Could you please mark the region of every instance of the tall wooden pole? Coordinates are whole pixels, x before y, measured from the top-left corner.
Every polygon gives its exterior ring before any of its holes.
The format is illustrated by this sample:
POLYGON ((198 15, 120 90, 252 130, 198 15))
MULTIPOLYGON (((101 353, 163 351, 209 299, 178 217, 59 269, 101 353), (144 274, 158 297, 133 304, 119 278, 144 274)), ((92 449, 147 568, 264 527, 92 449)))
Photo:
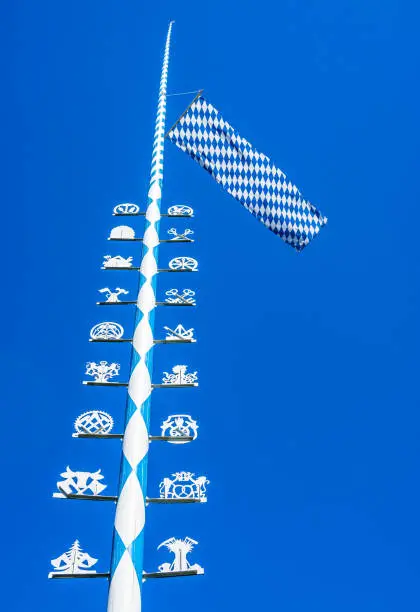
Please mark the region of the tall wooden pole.
POLYGON ((115 519, 111 569, 111 578, 108 601, 108 612, 141 612, 146 492, 152 381, 154 327, 154 315, 156 303, 156 279, 158 262, 160 214, 162 190, 167 81, 171 32, 174 22, 170 22, 168 30, 162 68, 155 128, 151 170, 140 273, 140 285, 137 303, 130 378, 129 382, 118 500, 115 519))

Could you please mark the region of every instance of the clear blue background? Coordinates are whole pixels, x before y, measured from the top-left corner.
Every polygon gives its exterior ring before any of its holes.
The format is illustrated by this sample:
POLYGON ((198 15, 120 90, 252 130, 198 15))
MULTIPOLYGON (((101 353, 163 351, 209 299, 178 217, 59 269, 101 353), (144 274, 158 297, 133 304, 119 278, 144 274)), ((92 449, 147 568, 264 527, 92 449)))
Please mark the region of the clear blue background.
MULTIPOLYGON (((163 207, 186 202, 195 208, 196 245, 161 246, 161 266, 179 253, 198 257, 200 274, 176 279, 179 285, 197 289, 199 309, 157 311, 157 330, 179 322, 197 329, 198 345, 156 348, 154 379, 177 363, 187 363, 201 375, 198 391, 156 391, 153 398, 153 434, 167 414, 187 411, 200 421, 198 442, 180 447, 155 443, 150 450, 149 494, 156 493, 160 478, 180 469, 209 476, 209 503, 201 507, 152 507, 147 510, 146 568, 150 571, 172 557, 156 546, 166 538, 189 536, 200 541, 190 558, 207 569, 203 578, 146 583, 144 610, 283 610, 289 612, 418 612, 420 601, 419 401, 418 158, 418 6, 413 2, 390 0, 257 1, 158 2, 96 0, 64 2, 22 0, 2 4, 3 107, 2 340, 2 450, 3 458, 2 549, 2 610, 105 611, 107 581, 48 582, 49 560, 67 550, 76 537, 97 562, 97 570, 108 571, 114 506, 54 500, 50 497, 67 463, 75 470, 103 470, 110 494, 116 492, 120 451, 119 442, 72 440, 73 421, 80 413, 97 407, 111 412, 121 431, 125 391, 82 387, 85 361, 105 359, 122 363, 121 380, 128 377, 129 346, 88 345, 89 327, 112 316, 131 332, 132 312, 96 308, 97 289, 110 285, 135 289, 134 274, 99 271, 104 254, 140 255, 138 247, 107 243, 113 205, 129 200, 145 205, 161 58, 168 20, 175 19, 168 91, 175 92, 201 88, 241 134, 275 161, 330 220, 320 236, 300 256, 264 228, 211 180, 198 166, 167 143, 163 207)), ((168 123, 173 122, 189 101, 189 96, 169 98, 168 123)), ((159 295, 176 283, 174 277, 159 276, 159 295)), ((189 224, 163 221, 162 230, 189 224)))

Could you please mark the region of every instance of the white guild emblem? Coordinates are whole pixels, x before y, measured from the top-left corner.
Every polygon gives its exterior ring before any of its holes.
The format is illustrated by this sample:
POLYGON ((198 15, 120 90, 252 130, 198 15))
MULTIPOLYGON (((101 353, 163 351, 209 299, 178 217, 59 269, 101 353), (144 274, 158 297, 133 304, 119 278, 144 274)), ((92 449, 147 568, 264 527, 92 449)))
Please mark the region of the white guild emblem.
POLYGON ((89 411, 82 414, 77 418, 74 424, 76 432, 83 434, 107 434, 112 430, 114 422, 111 416, 107 412, 96 410, 89 411))
POLYGON ((119 255, 112 257, 109 255, 104 256, 103 268, 119 268, 132 267, 132 263, 133 257, 124 258, 119 255))
POLYGON ((190 207, 186 205, 172 205, 168 210, 168 215, 171 216, 192 216, 193 214, 193 209, 190 207))
POLYGON ((116 303, 120 302, 119 297, 119 295, 126 295, 130 292, 126 290, 118 287, 113 291, 112 291, 107 287, 108 288, 103 288, 99 290, 97 290, 101 293, 105 293, 106 295, 106 302, 109 303, 116 303))
POLYGON ((123 226, 118 226, 112 229, 110 235, 110 239, 122 239, 131 240, 135 238, 135 233, 134 229, 128 226, 127 226, 121 225, 123 226))
POLYGON ((198 378, 197 371, 193 373, 187 373, 187 365, 177 365, 172 368, 172 373, 165 372, 162 380, 163 384, 170 385, 188 384, 192 384, 196 382, 198 378))
POLYGON ((194 474, 190 472, 178 472, 171 475, 175 478, 164 478, 160 485, 160 497, 166 499, 185 499, 190 498, 195 499, 199 499, 203 502, 207 502, 206 491, 206 486, 210 481, 204 476, 194 478, 194 474))
MULTIPOLYGON (((60 474, 65 480, 57 482, 57 488, 65 494, 82 495, 86 493, 96 496, 100 494, 107 486, 99 482, 105 478, 101 473, 101 469, 94 473, 77 471, 75 472, 67 465, 66 471, 60 474)), ((62 496, 59 494, 54 494, 55 497, 62 496)))
POLYGON ((86 367, 86 374, 92 376, 96 382, 108 382, 110 378, 118 375, 120 368, 120 364, 116 363, 110 363, 109 365, 107 361, 100 361, 99 364, 95 362, 87 362, 86 367))
POLYGON ((180 324, 173 330, 166 326, 163 328, 167 331, 166 340, 174 341, 182 339, 183 340, 194 340, 194 327, 187 330, 180 324))
POLYGON ((179 234, 175 228, 172 228, 167 231, 168 234, 172 236, 171 240, 174 241, 185 240, 192 241, 192 239, 187 237, 193 235, 194 231, 190 229, 186 229, 183 233, 179 234))
POLYGON ((172 304, 178 304, 185 303, 195 305, 196 301, 194 297, 195 295, 195 291, 188 289, 183 289, 181 294, 177 289, 170 289, 165 292, 166 298, 165 302, 172 304))
POLYGON ((114 214, 125 215, 123 214, 129 215, 138 214, 140 209, 138 205, 131 203, 123 203, 115 206, 113 210, 114 214))
POLYGON ((160 572, 174 572, 190 570, 197 570, 197 573, 204 574, 204 570, 200 565, 196 564, 191 565, 187 559, 187 556, 198 542, 188 537, 183 540, 172 537, 160 544, 157 549, 159 549, 164 546, 172 553, 174 554, 174 559, 172 563, 163 563, 158 568, 160 572))
POLYGON ((180 437, 192 437, 196 440, 198 433, 198 424, 190 415, 180 414, 175 415, 171 415, 162 423, 161 428, 162 436, 169 436, 175 439, 168 442, 170 443, 181 444, 187 443, 189 441, 177 440, 180 437))
POLYGON ((78 540, 76 540, 69 551, 59 556, 58 558, 51 560, 51 564, 56 571, 49 574, 50 577, 57 573, 64 574, 72 574, 95 573, 97 572, 89 569, 96 564, 98 560, 93 558, 88 554, 82 551, 78 540))
POLYGON ((196 271, 198 267, 198 262, 194 258, 188 257, 176 257, 169 262, 169 268, 173 270, 181 270, 196 271))
POLYGON ((90 334, 91 339, 94 340, 103 339, 101 340, 120 339, 123 335, 124 331, 123 327, 119 324, 114 322, 103 322, 96 325, 91 329, 90 334))

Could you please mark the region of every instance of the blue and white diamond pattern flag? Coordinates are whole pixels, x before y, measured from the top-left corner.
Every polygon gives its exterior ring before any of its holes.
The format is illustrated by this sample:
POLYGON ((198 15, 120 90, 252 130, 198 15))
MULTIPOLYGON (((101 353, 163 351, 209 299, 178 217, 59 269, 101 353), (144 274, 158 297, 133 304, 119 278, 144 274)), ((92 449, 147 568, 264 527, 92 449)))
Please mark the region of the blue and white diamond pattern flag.
POLYGON ((203 96, 199 95, 170 130, 167 135, 169 139, 207 170, 219 184, 267 227, 298 251, 302 250, 318 233, 327 220, 316 207, 305 200, 297 187, 288 180, 283 172, 272 163, 268 157, 258 151, 237 132, 203 96))

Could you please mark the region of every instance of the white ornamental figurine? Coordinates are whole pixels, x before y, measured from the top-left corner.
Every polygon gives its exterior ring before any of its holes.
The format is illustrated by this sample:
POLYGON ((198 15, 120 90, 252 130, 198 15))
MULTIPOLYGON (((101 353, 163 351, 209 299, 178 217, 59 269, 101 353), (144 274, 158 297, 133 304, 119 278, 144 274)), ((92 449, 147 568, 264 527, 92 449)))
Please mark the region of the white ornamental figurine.
POLYGON ((198 267, 198 261, 190 257, 183 256, 181 257, 177 257, 172 259, 169 263, 169 269, 174 270, 197 271, 198 267))
POLYGON ((124 258, 119 255, 113 257, 110 255, 105 255, 104 258, 103 267, 104 269, 111 268, 132 268, 132 263, 133 257, 124 258))
POLYGON ((119 295, 126 295, 130 292, 126 290, 118 287, 113 291, 112 291, 107 287, 99 290, 97 290, 101 293, 105 293, 106 295, 106 302, 109 303, 118 303, 120 302, 119 297, 119 295))
POLYGON ((193 242, 192 238, 189 238, 189 236, 193 235, 194 231, 190 229, 185 229, 183 233, 178 233, 176 229, 172 228, 167 231, 168 235, 172 236, 171 241, 188 241, 193 242))
POLYGON ((102 435, 107 434, 113 429, 113 419, 109 414, 103 411, 93 410, 81 414, 76 420, 74 424, 77 433, 72 436, 76 436, 79 434, 87 434, 102 435))
POLYGON ((109 365, 107 361, 100 361, 99 364, 95 362, 87 362, 86 367, 86 374, 94 377, 94 382, 109 382, 109 379, 119 374, 120 364, 116 363, 110 363, 109 365))
POLYGON ((160 497, 164 499, 196 499, 205 502, 207 501, 206 492, 206 486, 210 481, 204 476, 194 478, 194 474, 190 472, 178 472, 173 474, 172 473, 173 478, 164 478, 160 485, 160 497))
POLYGON ((190 207, 186 205, 172 205, 168 210, 168 215, 171 216, 192 216, 193 214, 193 209, 190 207))
POLYGON ((195 305, 196 301, 194 297, 195 295, 195 291, 188 289, 183 289, 181 294, 177 289, 170 289, 165 292, 166 298, 165 302, 172 304, 188 304, 195 305))
POLYGON ((135 233, 134 229, 128 226, 121 225, 121 226, 114 227, 111 231, 109 239, 129 240, 133 240, 135 237, 135 233))
POLYGON ((99 323, 92 328, 90 332, 90 336, 92 340, 114 340, 121 339, 124 332, 124 328, 119 324, 115 322, 109 322, 105 322, 99 323))
POLYGON ((181 444, 188 443, 184 440, 177 440, 181 437, 191 437, 196 440, 198 433, 198 424, 190 415, 182 414, 177 414, 175 415, 171 415, 162 423, 161 428, 162 436, 168 436, 174 439, 170 441, 170 443, 181 444))
POLYGON ((93 558, 88 554, 82 551, 78 540, 76 540, 68 552, 61 555, 55 559, 51 560, 51 564, 55 570, 49 574, 49 579, 55 575, 64 574, 74 575, 77 574, 96 573, 96 571, 89 569, 99 561, 93 558))
POLYGON ((95 496, 99 495, 108 486, 101 483, 100 481, 104 479, 100 469, 94 473, 77 471, 75 472, 67 465, 66 471, 60 474, 65 480, 57 482, 57 487, 61 493, 55 493, 53 497, 62 497, 68 495, 80 495, 89 494, 95 496))
POLYGON ((187 556, 198 542, 188 537, 183 540, 172 537, 158 545, 158 549, 164 546, 171 552, 174 554, 174 559, 172 563, 163 563, 158 568, 160 572, 177 572, 191 570, 196 570, 198 574, 203 574, 204 570, 200 565, 196 564, 191 565, 187 559, 187 556))
POLYGON ((166 326, 164 328, 167 333, 165 340, 175 341, 178 340, 189 340, 195 342, 194 335, 194 327, 187 330, 180 324, 173 330, 166 326))
POLYGON ((162 380, 163 384, 168 385, 192 384, 196 385, 196 382, 198 378, 197 371, 193 373, 187 373, 187 365, 177 365, 172 368, 172 373, 164 372, 164 376, 162 380))
POLYGON ((140 209, 138 205, 131 203, 123 203, 116 205, 113 210, 114 214, 119 215, 134 215, 138 214, 140 209))

